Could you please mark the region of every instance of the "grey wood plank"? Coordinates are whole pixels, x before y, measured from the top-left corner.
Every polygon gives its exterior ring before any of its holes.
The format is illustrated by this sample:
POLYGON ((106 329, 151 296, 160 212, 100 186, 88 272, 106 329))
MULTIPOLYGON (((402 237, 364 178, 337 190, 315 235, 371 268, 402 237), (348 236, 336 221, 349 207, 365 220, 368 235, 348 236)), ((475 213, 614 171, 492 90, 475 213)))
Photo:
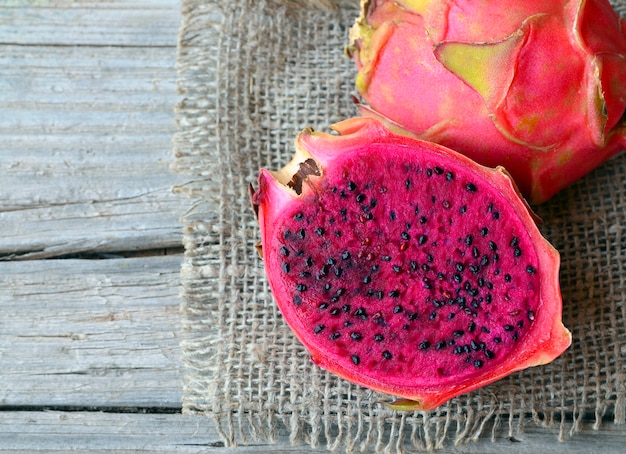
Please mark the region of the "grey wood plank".
MULTIPOLYGON (((274 444, 263 440, 249 440, 248 444, 232 448, 225 447, 211 420, 203 417, 174 414, 116 414, 96 412, 72 412, 52 411, 40 412, 0 412, 0 453, 19 452, 45 452, 49 453, 75 451, 85 453, 137 452, 182 453, 256 453, 263 452, 286 453, 323 453, 328 452, 324 444, 313 448, 305 444, 290 445, 286 431, 280 431, 274 444)), ((556 440, 555 430, 528 425, 523 433, 512 439, 500 436, 493 442, 487 437, 455 447, 453 441, 437 453, 482 453, 573 453, 623 452, 624 440, 623 431, 611 424, 607 424, 599 430, 579 433, 561 443, 556 440)), ((407 446, 405 452, 416 452, 407 446)), ((374 448, 362 452, 373 453, 374 448)))
POLYGON ((173 109, 177 99, 175 84, 175 47, 149 48, 42 46, 23 47, 6 45, 0 47, 0 190, 0 258, 44 258, 85 251, 110 251, 146 249, 181 245, 182 235, 179 219, 191 205, 191 201, 172 193, 172 187, 185 181, 168 170, 172 159, 172 135, 175 130, 173 109))
POLYGON ((45 1, 9 0, 0 3, 0 43, 26 45, 62 45, 75 46, 80 45, 101 46, 176 46, 176 32, 180 17, 180 6, 178 0, 123 0, 93 1, 49 0, 45 1))
POLYGON ((102 260, 48 260, 0 262, 0 406, 54 406, 180 408, 183 384, 180 367, 179 296, 179 270, 183 255, 158 256, 102 260))

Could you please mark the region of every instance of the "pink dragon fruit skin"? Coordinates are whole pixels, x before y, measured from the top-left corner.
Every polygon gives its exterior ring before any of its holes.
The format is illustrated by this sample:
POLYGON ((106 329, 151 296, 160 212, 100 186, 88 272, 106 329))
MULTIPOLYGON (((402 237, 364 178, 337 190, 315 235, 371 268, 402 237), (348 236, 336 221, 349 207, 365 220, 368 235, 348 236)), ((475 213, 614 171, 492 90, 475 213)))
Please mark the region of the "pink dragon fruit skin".
POLYGON ((450 0, 362 0, 361 15, 351 30, 348 52, 358 65, 357 88, 367 105, 361 105, 362 114, 385 120, 391 129, 450 147, 489 167, 504 166, 513 176, 523 194, 533 203, 542 203, 626 147, 624 112, 626 104, 626 22, 618 17, 607 0, 528 0, 524 1, 450 0))

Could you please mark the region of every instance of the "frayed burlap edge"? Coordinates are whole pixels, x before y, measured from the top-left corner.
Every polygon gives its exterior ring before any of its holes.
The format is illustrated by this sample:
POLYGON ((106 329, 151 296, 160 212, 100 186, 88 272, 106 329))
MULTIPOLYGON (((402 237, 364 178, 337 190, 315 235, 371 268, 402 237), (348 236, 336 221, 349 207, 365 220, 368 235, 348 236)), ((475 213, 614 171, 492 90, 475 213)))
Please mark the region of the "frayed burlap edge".
POLYGON ((622 235, 624 221, 626 162, 621 155, 538 209, 545 222, 543 231, 562 253, 563 267, 564 320, 574 333, 574 346, 555 363, 521 372, 488 387, 456 399, 432 412, 397 413, 380 404, 391 399, 350 384, 314 367, 274 306, 254 244, 259 239, 256 224, 248 203, 247 184, 255 181, 258 166, 278 168, 288 160, 296 132, 307 126, 321 127, 355 114, 349 100, 354 73, 350 63, 340 55, 346 30, 357 10, 351 2, 336 3, 334 8, 305 9, 306 1, 238 1, 227 7, 210 1, 185 0, 182 4, 183 15, 178 54, 178 86, 182 97, 176 112, 179 130, 174 139, 175 152, 174 171, 191 176, 189 183, 174 190, 197 200, 184 220, 185 260, 181 271, 183 284, 183 353, 186 369, 183 406, 185 413, 203 414, 213 419, 226 445, 245 444, 258 439, 274 441, 286 431, 290 442, 324 446, 331 450, 373 450, 377 452, 429 451, 482 438, 512 437, 522 432, 527 422, 555 428, 559 440, 588 428, 599 428, 605 418, 624 424, 626 329, 624 325, 624 254, 622 235))

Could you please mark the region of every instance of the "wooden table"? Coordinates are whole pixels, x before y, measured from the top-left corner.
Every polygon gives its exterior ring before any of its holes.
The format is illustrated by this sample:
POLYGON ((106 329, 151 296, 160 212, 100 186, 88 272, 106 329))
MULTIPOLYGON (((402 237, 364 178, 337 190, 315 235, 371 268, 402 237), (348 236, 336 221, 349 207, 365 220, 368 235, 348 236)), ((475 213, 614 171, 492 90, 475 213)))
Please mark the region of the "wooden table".
MULTIPOLYGON (((174 0, 122 0, 94 1, 50 0, 3 0, 0 9, 0 452, 259 452, 325 452, 324 448, 290 447, 285 433, 271 449, 262 440, 244 448, 225 449, 209 418, 182 415, 183 368, 180 359, 179 269, 183 258, 181 218, 193 202, 173 193, 172 187, 185 182, 184 177, 171 173, 174 107, 177 102, 175 59, 181 6, 174 0)), ((556 442, 556 429, 541 429, 529 424, 518 440, 481 441, 442 452, 623 452, 626 428, 608 422, 596 433, 584 432, 563 443, 556 442)))

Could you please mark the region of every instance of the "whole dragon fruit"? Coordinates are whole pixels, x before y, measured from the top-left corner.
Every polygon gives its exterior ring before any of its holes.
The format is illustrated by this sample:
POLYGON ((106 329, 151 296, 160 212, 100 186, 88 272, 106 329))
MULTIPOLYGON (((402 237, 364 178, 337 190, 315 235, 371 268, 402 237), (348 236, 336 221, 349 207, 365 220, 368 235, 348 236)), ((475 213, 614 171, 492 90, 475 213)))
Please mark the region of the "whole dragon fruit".
POLYGON ((362 0, 361 15, 351 30, 348 51, 358 66, 357 89, 370 108, 362 106, 363 113, 387 119, 390 128, 450 147, 487 166, 502 165, 511 173, 522 192, 532 203, 541 203, 624 148, 626 144, 624 113, 626 102, 626 28, 607 0, 526 0, 522 1, 432 0, 362 0))
POLYGON ((529 209, 504 169, 488 169, 443 146, 391 133, 378 120, 356 117, 333 126, 339 136, 305 130, 297 137, 295 157, 281 171, 261 170, 256 191, 251 187, 251 198, 258 218, 262 239, 260 247, 271 289, 284 318, 319 366, 361 385, 402 398, 394 403, 397 409, 428 409, 521 369, 547 363, 561 354, 571 343, 571 335, 561 322, 561 299, 558 276, 559 254, 540 234, 529 209))

